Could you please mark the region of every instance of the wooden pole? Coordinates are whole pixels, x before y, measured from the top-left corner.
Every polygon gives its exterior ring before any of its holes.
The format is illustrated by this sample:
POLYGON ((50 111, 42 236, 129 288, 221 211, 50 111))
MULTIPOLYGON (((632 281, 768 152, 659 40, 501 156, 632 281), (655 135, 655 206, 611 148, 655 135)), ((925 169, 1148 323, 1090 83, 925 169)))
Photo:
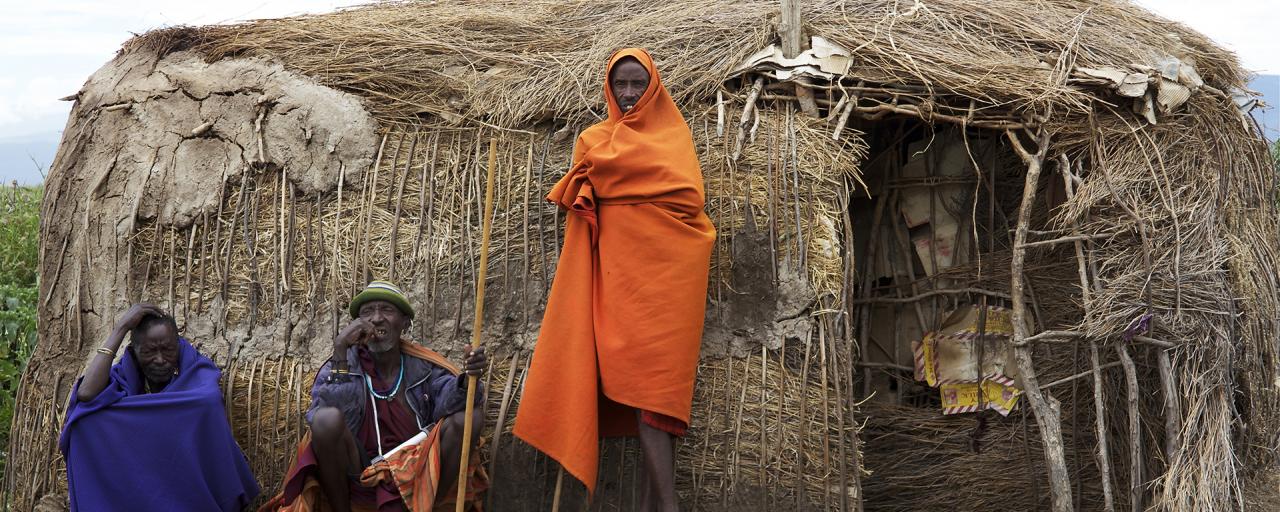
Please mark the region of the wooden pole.
MULTIPOLYGON (((475 311, 471 345, 473 350, 479 349, 482 342, 481 333, 484 305, 484 294, 486 278, 493 206, 493 195, 496 161, 497 139, 490 137, 489 156, 486 186, 484 216, 482 222, 482 236, 479 267, 477 273, 475 311)), ((455 512, 463 512, 466 502, 467 478, 470 454, 475 392, 479 380, 473 375, 467 375, 467 391, 461 457, 459 468, 455 512)))
POLYGON ((1118 344, 1116 350, 1124 370, 1127 393, 1127 408, 1129 420, 1128 431, 1129 436, 1130 474, 1130 498, 1131 510, 1138 511, 1143 510, 1144 490, 1143 450, 1140 424, 1139 397, 1140 392, 1137 381, 1136 367, 1128 351, 1127 344, 1118 344))
MULTIPOLYGON (((1093 386, 1093 395, 1097 444, 1096 456, 1103 493, 1103 512, 1115 512, 1113 492, 1111 482, 1110 455, 1107 436, 1109 431, 1107 427, 1104 394, 1100 360, 1097 343, 1090 340, 1090 361, 1093 386)), ((1082 298, 1082 306, 1085 312, 1089 313, 1092 303, 1087 268, 1082 239, 1079 238, 1073 241, 1082 298)), ((1074 199, 1074 185, 1071 162, 1065 154, 1059 156, 1059 169, 1068 201, 1074 199)), ((1078 222, 1073 221, 1071 227, 1071 234, 1074 238, 1080 235, 1078 222)))
MULTIPOLYGON (((781 15, 778 27, 784 58, 794 58, 808 46, 803 42, 802 25, 800 20, 801 8, 799 0, 781 0, 781 15)), ((796 77, 795 94, 802 111, 807 115, 815 118, 819 115, 816 102, 811 89, 806 86, 810 83, 806 77, 796 77)))
POLYGON ((1006 131, 1006 135, 1012 147, 1028 167, 1014 237, 1011 264, 1011 288, 1014 358, 1019 371, 1019 377, 1040 430, 1050 485, 1051 509, 1055 512, 1069 512, 1073 507, 1070 477, 1066 467, 1062 437, 1059 404, 1043 392, 1040 388, 1031 357, 1031 347, 1021 341, 1028 337, 1026 322, 1026 307, 1024 295, 1024 276, 1025 246, 1030 215, 1036 196, 1038 180, 1049 145, 1050 135, 1042 130, 1037 137, 1037 148, 1034 154, 1026 150, 1014 132, 1006 131))
POLYGON ((1157 359, 1160 379, 1164 398, 1165 412, 1165 446, 1166 464, 1172 464, 1180 446, 1181 416, 1180 398, 1177 393, 1176 379, 1173 375, 1171 357, 1167 350, 1157 350, 1157 359))
POLYGON ((1096 342, 1090 342, 1090 351, 1093 385, 1096 433, 1098 440, 1097 458, 1103 492, 1103 511, 1108 512, 1115 512, 1113 494, 1111 483, 1110 457, 1107 438, 1108 432, 1105 415, 1102 378, 1100 369, 1098 348, 1096 342))

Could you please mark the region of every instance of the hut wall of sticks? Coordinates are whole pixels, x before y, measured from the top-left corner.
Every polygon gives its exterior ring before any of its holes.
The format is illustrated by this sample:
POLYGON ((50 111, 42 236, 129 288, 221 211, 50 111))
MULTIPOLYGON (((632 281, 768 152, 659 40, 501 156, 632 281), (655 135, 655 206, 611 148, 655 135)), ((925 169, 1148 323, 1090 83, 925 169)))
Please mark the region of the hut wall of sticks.
POLYGON ((372 277, 397 280, 419 308, 414 337, 454 358, 468 338, 478 256, 486 140, 499 138, 498 183, 483 337, 492 350, 484 454, 494 482, 487 499, 495 510, 547 510, 556 497, 572 509, 632 510, 639 448, 635 441, 608 440, 595 499, 567 479, 558 486, 555 465, 509 434, 557 256, 563 215, 541 197, 568 166, 575 133, 603 115, 601 68, 616 47, 648 47, 699 144, 711 218, 719 228, 691 434, 680 442, 677 471, 680 499, 692 509, 959 510, 1219 510, 1260 508, 1279 442, 1276 182, 1263 142, 1233 97, 1248 78, 1233 56, 1193 31, 1119 0, 754 1, 684 0, 641 8, 628 1, 497 0, 377 4, 324 15, 155 31, 133 39, 72 98, 74 105, 49 181, 42 218, 41 343, 23 378, 2 492, 13 510, 65 499, 65 475, 55 444, 69 391, 90 352, 130 302, 153 301, 176 315, 184 335, 223 366, 228 416, 266 494, 274 493, 300 433, 313 371, 326 356, 350 296, 372 277))

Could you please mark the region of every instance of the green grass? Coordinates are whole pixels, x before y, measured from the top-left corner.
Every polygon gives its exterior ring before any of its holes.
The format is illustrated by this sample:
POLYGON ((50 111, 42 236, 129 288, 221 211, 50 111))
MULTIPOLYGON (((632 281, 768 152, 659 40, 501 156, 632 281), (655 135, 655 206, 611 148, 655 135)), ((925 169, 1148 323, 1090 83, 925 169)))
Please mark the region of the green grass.
MULTIPOLYGON (((23 369, 35 346, 37 339, 36 307, 38 292, 38 256, 39 212, 43 189, 38 187, 4 187, 0 192, 0 450, 7 450, 11 420, 13 415, 17 388, 23 369)), ((0 451, 0 474, 2 474, 8 451, 0 451)))

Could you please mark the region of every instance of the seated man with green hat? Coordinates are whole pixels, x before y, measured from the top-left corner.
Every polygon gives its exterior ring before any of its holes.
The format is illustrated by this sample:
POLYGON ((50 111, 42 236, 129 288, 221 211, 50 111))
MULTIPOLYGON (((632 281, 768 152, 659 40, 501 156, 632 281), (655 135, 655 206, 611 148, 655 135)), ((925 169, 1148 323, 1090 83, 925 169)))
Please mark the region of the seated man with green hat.
MULTIPOLYGON (((404 338, 415 313, 401 290, 390 282, 373 281, 351 301, 349 310, 353 319, 335 338, 332 357, 320 368, 312 389, 312 402, 305 416, 311 432, 299 445, 297 455, 287 474, 282 492, 264 506, 262 510, 429 510, 454 498, 462 448, 467 375, 480 375, 486 367, 485 351, 466 346, 467 357, 461 371, 439 354, 404 338)), ((483 471, 473 462, 467 489, 477 492, 485 487, 483 471)), ((474 407, 472 446, 476 443, 484 423, 480 406, 474 407)), ((476 401, 480 403, 483 391, 477 388, 476 401)))

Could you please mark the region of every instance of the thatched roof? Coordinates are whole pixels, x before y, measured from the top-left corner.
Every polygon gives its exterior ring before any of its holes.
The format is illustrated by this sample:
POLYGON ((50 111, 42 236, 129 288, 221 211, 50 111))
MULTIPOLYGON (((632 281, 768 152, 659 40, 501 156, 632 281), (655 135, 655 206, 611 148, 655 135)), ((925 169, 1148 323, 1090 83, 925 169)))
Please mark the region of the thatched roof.
MULTIPOLYGON (((709 98, 741 60, 774 39, 778 5, 775 0, 661 2, 641 7, 626 1, 494 0, 488 1, 392 2, 327 14, 224 26, 182 27, 152 32, 127 43, 126 50, 144 48, 159 50, 193 49, 215 59, 239 55, 267 55, 320 82, 367 97, 376 115, 386 120, 413 118, 419 113, 452 113, 506 127, 544 120, 580 120, 598 117, 604 110, 599 85, 602 63, 617 47, 642 46, 651 50, 678 104, 709 98)), ((1169 56, 1193 62, 1206 82, 1220 91, 1242 86, 1247 78, 1233 56, 1198 33, 1124 1, 1031 0, 905 2, 900 0, 853 2, 822 0, 805 2, 802 19, 809 32, 822 35, 852 50, 854 65, 851 75, 871 82, 922 87, 939 96, 973 99, 980 108, 1031 114, 1088 113, 1097 94, 1066 82, 1076 68, 1150 69, 1169 56)))

